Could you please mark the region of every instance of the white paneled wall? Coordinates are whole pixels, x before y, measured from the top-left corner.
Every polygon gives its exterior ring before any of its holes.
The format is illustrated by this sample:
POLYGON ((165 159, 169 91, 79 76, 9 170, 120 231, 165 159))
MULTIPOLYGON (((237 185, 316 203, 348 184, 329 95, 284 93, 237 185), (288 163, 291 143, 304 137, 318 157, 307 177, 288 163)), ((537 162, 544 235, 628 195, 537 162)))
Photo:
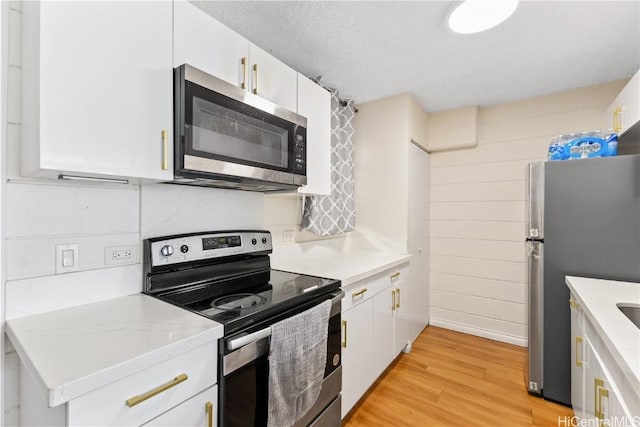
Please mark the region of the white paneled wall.
POLYGON ((480 109, 477 148, 436 153, 431 154, 431 202, 430 245, 431 323, 490 338, 522 345, 527 343, 527 268, 524 242, 527 200, 526 173, 529 161, 545 160, 550 137, 560 134, 603 127, 604 112, 624 85, 625 80, 606 84, 480 109))

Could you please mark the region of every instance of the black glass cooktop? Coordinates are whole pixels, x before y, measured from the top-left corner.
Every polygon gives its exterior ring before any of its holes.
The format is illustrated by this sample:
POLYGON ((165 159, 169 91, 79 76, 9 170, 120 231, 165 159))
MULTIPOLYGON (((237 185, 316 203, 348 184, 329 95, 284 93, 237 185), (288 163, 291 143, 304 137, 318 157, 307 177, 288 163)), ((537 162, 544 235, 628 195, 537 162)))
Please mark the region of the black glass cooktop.
POLYGON ((259 322, 263 318, 291 308, 340 288, 340 282, 336 280, 292 273, 276 270, 268 270, 237 277, 196 284, 176 290, 162 293, 155 296, 161 299, 191 310, 225 325, 225 332, 259 322))

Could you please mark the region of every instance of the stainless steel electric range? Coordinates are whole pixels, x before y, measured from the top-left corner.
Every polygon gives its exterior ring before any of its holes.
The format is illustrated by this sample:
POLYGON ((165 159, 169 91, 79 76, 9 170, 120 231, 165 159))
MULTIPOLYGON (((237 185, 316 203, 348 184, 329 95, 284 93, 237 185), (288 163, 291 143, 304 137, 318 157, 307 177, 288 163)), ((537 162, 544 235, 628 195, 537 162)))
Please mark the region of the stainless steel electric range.
POLYGON ((218 364, 219 380, 218 425, 222 427, 237 426, 267 426, 269 370, 268 357, 272 324, 313 307, 327 300, 332 301, 328 330, 326 367, 321 392, 314 406, 294 425, 299 426, 339 426, 341 421, 341 301, 340 281, 270 269, 269 255, 272 251, 271 234, 267 231, 218 231, 158 237, 144 240, 144 293, 212 319, 224 325, 224 336, 218 341, 218 364))

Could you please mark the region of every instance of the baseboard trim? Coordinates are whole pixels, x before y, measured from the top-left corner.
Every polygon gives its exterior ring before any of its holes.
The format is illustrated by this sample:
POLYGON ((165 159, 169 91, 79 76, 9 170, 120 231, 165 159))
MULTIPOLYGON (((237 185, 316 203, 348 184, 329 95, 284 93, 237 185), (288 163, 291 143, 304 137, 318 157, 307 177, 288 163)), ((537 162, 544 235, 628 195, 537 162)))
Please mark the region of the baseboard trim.
POLYGON ((429 325, 465 333, 472 335, 503 342, 523 347, 528 347, 528 340, 525 338, 500 333, 471 326, 445 320, 434 318, 430 318, 429 325))

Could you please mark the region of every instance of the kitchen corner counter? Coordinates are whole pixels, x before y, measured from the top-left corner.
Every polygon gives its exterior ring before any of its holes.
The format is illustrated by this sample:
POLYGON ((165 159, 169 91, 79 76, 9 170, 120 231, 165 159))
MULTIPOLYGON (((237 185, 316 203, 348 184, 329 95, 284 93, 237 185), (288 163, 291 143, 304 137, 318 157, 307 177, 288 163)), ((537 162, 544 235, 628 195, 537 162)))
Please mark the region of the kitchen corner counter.
POLYGON ((183 353, 215 341, 222 336, 223 326, 211 320, 143 294, 138 294, 7 321, 6 331, 22 362, 47 395, 49 407, 57 406, 77 397, 183 353))
POLYGON ((272 263, 272 268, 280 270, 341 280, 343 287, 399 265, 410 260, 411 255, 357 250, 351 250, 312 257, 303 257, 278 263, 272 263))
POLYGON ((617 307, 618 303, 640 304, 640 283, 636 283, 566 276, 565 281, 594 327, 606 346, 611 352, 627 378, 634 382, 636 391, 640 388, 640 331, 617 307))

